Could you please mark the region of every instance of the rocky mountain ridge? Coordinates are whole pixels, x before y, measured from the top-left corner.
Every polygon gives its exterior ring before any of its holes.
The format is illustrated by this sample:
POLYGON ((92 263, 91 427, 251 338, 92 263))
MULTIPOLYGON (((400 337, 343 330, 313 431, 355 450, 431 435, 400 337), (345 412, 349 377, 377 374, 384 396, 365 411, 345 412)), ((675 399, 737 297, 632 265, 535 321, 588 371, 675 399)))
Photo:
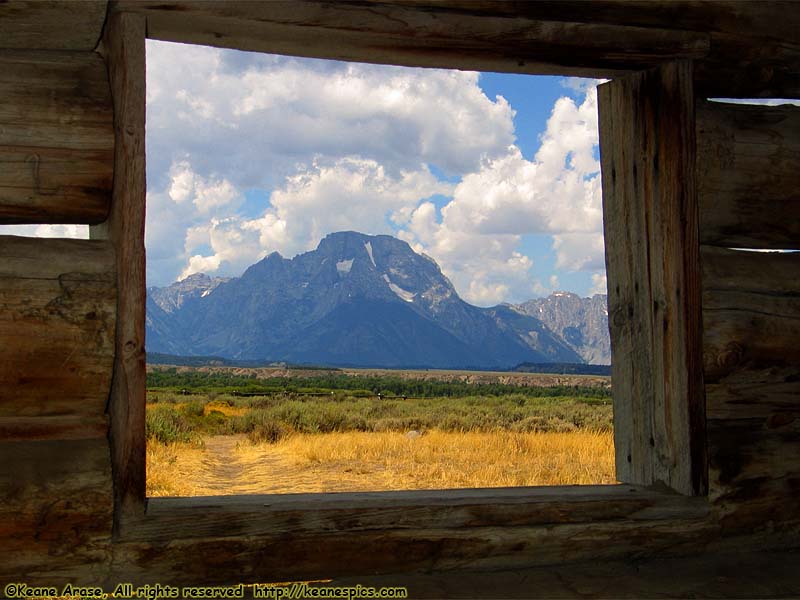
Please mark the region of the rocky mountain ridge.
POLYGON ((611 361, 611 355, 608 319, 607 296, 598 294, 585 298, 569 292, 555 292, 545 298, 533 299, 511 307, 523 314, 538 318, 550 329, 557 334, 574 350, 579 354, 586 363, 608 365, 611 361))
POLYGON ((407 243, 390 236, 370 236, 354 232, 342 232, 327 235, 315 250, 287 259, 274 252, 248 268, 241 277, 223 280, 198 274, 165 288, 150 288, 148 296, 147 351, 186 355, 212 355, 238 359, 263 359, 290 362, 352 366, 460 368, 506 368, 522 362, 585 362, 575 341, 569 342, 523 305, 478 308, 463 301, 432 258, 415 253, 407 243))

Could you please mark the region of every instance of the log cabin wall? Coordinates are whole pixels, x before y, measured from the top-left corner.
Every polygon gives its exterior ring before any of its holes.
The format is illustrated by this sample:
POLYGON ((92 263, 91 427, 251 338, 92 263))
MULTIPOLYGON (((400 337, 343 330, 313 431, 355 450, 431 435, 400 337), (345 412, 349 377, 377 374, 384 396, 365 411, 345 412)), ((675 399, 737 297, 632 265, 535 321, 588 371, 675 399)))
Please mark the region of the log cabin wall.
POLYGON ((704 335, 704 360, 709 461, 712 484, 709 495, 719 511, 720 525, 727 530, 767 531, 798 526, 800 511, 800 345, 800 253, 773 252, 780 249, 800 250, 800 106, 754 106, 697 100, 697 163, 702 275, 702 296, 704 335))
MULTIPOLYGON (((0 237, 0 486, 3 552, 0 568, 2 582, 48 578, 69 580, 98 578, 107 569, 113 518, 113 495, 106 409, 112 374, 116 317, 116 269, 113 244, 102 241, 0 237)), ((0 223, 99 223, 107 219, 111 198, 114 139, 110 85, 104 59, 95 51, 108 10, 104 0, 78 3, 12 2, 0 6, 0 223)))
MULTIPOLYGON (((31 2, 17 0, 0 5, 0 223, 98 223, 91 240, 0 239, 0 486, 3 550, 0 583, 112 585, 117 581, 195 584, 338 576, 371 577, 384 573, 429 572, 428 592, 477 593, 473 576, 481 570, 525 569, 505 586, 518 593, 536 581, 542 595, 577 596, 584 592, 551 572, 568 573, 575 581, 614 577, 615 587, 591 587, 598 595, 685 593, 698 590, 692 577, 641 581, 630 562, 699 555, 710 561, 800 545, 800 299, 800 254, 745 252, 731 248, 790 249, 800 248, 800 108, 732 105, 707 101, 709 96, 800 97, 800 18, 795 4, 596 2, 591 26, 586 24, 585 3, 532 3, 408 2, 272 3, 271 8, 245 3, 135 3, 131 4, 31 2), (613 513, 619 496, 567 498, 548 512, 536 507, 521 521, 503 520, 504 509, 480 515, 465 501, 451 513, 435 512, 439 527, 420 528, 412 505, 400 511, 412 525, 369 524, 369 513, 330 513, 327 537, 316 536, 295 505, 286 511, 282 528, 247 528, 255 514, 238 521, 220 517, 237 531, 224 536, 198 528, 194 536, 171 540, 176 511, 153 511, 151 526, 125 538, 118 529, 126 495, 144 486, 137 476, 120 472, 118 455, 131 451, 108 439, 112 419, 122 428, 142 420, 142 414, 115 413, 113 397, 130 384, 143 357, 135 294, 143 279, 143 247, 124 243, 143 228, 143 213, 127 212, 125 180, 142 175, 134 129, 144 113, 120 103, 120 91, 138 84, 108 65, 142 51, 142 39, 126 39, 107 14, 116 10, 133 14, 132 25, 152 37, 249 49, 417 65, 624 77, 672 60, 693 60, 695 106, 692 117, 697 151, 693 186, 699 223, 694 241, 702 310, 701 359, 690 375, 704 378, 707 491, 688 513, 681 502, 642 495, 640 508, 613 513), (594 28, 593 46, 584 48, 586 27, 594 28), (343 537, 335 532, 358 522, 362 526, 343 537), (517 43, 519 55, 498 46, 517 43), (605 566, 585 564, 600 558, 605 566)), ((765 595, 787 589, 763 578, 755 589, 765 595)), ((498 591, 492 578, 485 593, 498 591)), ((554 506, 540 498, 530 505, 554 506)), ((764 577, 777 577, 764 565, 764 577)))

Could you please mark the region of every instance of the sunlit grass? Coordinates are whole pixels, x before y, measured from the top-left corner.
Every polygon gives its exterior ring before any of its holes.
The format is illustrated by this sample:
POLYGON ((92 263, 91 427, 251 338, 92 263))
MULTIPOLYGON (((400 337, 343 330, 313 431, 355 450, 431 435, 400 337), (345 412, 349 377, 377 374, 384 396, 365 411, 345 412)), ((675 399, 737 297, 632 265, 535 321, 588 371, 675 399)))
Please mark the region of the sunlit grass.
POLYGON ((148 444, 148 496, 172 495, 177 496, 227 494, 397 490, 585 484, 609 484, 615 482, 613 436, 612 432, 584 430, 567 432, 446 432, 434 430, 418 436, 395 432, 338 432, 309 434, 295 433, 274 443, 251 444, 243 435, 206 438, 205 449, 189 444, 148 444))

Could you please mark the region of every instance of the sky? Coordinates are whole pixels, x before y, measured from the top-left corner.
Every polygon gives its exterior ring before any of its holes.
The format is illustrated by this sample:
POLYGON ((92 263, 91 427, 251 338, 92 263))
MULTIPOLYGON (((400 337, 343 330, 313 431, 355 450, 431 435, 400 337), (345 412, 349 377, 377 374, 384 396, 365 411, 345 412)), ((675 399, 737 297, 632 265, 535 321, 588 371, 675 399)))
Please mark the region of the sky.
MULTIPOLYGON (((395 67, 286 57, 147 40, 147 209, 146 236, 148 285, 163 286, 195 272, 237 277, 251 264, 276 250, 288 258, 313 249, 327 233, 345 230, 395 235, 436 260, 464 299, 479 306, 525 300, 565 289, 585 296, 606 291, 595 80, 395 67)), ((86 236, 83 226, 28 226, 34 235, 86 236)))

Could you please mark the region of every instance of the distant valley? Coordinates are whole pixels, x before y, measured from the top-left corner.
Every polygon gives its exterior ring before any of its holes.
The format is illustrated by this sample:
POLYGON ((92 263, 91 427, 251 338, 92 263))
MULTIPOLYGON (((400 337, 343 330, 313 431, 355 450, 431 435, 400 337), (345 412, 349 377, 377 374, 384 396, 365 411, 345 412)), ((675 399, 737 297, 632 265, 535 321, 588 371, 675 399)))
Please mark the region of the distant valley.
POLYGON ((199 273, 166 287, 147 289, 147 351, 153 353, 189 356, 216 356, 234 360, 272 361, 299 364, 401 368, 506 369, 522 363, 611 363, 606 295, 583 298, 563 291, 517 305, 503 304, 485 309, 464 302, 432 258, 414 252, 406 242, 387 235, 372 236, 353 232, 339 232, 325 236, 316 249, 287 260, 275 252, 248 268, 240 278, 215 278, 199 273))

